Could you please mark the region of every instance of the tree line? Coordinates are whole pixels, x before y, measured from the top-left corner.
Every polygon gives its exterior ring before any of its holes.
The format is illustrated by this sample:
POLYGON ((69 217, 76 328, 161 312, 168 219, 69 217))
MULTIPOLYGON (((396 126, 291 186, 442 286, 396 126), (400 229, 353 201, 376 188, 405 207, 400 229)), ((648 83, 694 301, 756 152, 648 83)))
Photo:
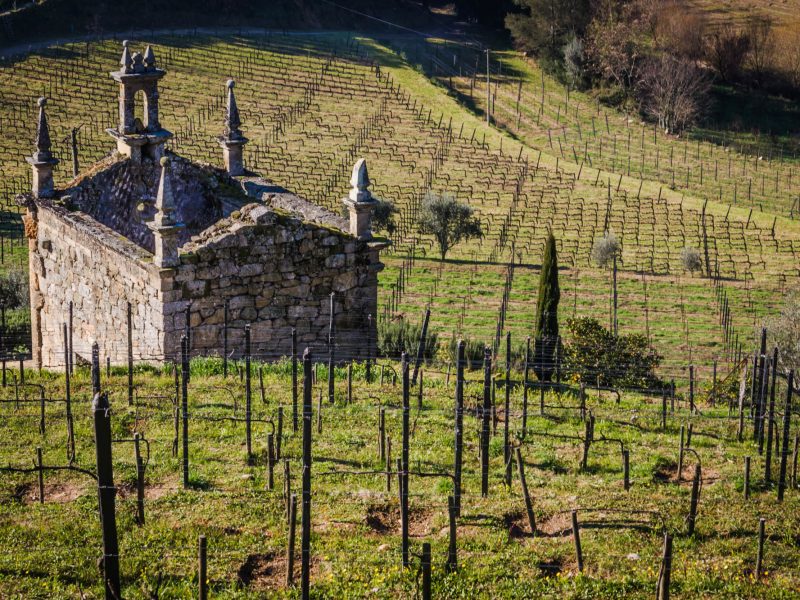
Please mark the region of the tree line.
POLYGON ((518 10, 507 13, 505 24, 518 48, 535 56, 544 69, 555 75, 574 89, 597 88, 604 101, 639 111, 669 133, 680 133, 708 115, 711 88, 714 83, 800 96, 800 36, 795 32, 777 29, 769 16, 755 14, 742 23, 711 24, 704 13, 693 9, 683 0, 514 0, 518 10))

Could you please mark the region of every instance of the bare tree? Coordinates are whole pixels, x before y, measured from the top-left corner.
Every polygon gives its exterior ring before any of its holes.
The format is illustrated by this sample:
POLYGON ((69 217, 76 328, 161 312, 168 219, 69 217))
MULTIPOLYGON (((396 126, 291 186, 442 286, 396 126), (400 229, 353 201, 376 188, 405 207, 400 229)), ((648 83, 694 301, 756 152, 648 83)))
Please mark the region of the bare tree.
POLYGON ((752 72, 756 82, 760 87, 763 83, 765 76, 775 57, 776 42, 772 27, 772 20, 765 16, 755 16, 749 20, 746 29, 749 40, 748 66, 752 72))
POLYGON ((708 102, 711 80, 707 73, 689 60, 676 58, 667 54, 648 59, 642 69, 637 88, 643 110, 647 115, 656 120, 661 128, 670 133, 679 133, 702 117, 708 106, 708 102))
POLYGON ((741 71, 750 48, 750 40, 747 32, 736 29, 727 23, 707 38, 706 53, 706 58, 725 82, 730 82, 737 78, 741 71))

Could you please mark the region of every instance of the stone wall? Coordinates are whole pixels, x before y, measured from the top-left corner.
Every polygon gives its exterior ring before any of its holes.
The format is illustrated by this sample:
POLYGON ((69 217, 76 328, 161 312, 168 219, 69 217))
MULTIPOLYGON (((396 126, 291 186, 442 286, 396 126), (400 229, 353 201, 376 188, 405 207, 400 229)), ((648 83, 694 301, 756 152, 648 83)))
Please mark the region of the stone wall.
POLYGON ((91 342, 98 340, 102 361, 108 356, 113 363, 124 363, 127 358, 127 303, 131 301, 133 322, 133 355, 136 360, 147 360, 161 356, 164 336, 162 310, 162 273, 153 265, 151 254, 80 212, 70 212, 61 207, 40 201, 38 210, 29 213, 26 229, 29 233, 32 320, 34 360, 44 366, 58 367, 64 365, 62 324, 67 321, 69 301, 73 301, 73 348, 79 358, 91 360, 91 342))
POLYGON ((182 248, 181 264, 176 270, 174 287, 165 292, 166 355, 177 353, 185 326, 185 308, 190 309, 192 353, 219 354, 223 344, 224 301, 229 304, 229 347, 234 355, 242 355, 244 325, 251 323, 252 352, 270 359, 288 354, 291 346, 291 328, 297 329, 299 353, 308 345, 321 357, 327 346, 330 293, 335 292, 335 326, 338 351, 342 357, 364 358, 375 343, 375 318, 377 307, 377 274, 382 267, 378 254, 382 244, 362 242, 335 228, 306 222, 288 213, 257 204, 250 204, 200 235, 182 248))

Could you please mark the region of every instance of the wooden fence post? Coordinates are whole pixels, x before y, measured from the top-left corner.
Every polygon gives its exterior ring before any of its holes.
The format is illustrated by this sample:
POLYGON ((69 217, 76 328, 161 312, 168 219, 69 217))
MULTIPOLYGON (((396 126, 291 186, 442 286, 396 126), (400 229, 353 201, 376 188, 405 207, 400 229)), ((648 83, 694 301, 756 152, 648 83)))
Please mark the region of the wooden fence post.
POLYGON ((295 547, 296 527, 297 496, 293 493, 290 498, 289 511, 289 529, 288 538, 287 559, 286 586, 293 586, 294 556, 295 547))
POLYGON ((310 546, 311 524, 311 464, 312 408, 312 360, 311 351, 306 347, 303 357, 303 370, 304 374, 303 387, 303 429, 302 452, 303 467, 302 474, 302 504, 301 527, 301 593, 303 600, 308 600, 310 592, 310 546))
POLYGON ((408 492, 409 446, 410 388, 408 355, 404 352, 401 357, 402 379, 402 444, 400 478, 401 486, 400 493, 402 548, 402 559, 404 567, 408 567, 410 563, 409 556, 408 523, 408 492))
POLYGON ((457 347, 456 383, 455 390, 455 417, 454 422, 455 428, 454 435, 455 439, 454 460, 454 499, 456 515, 460 517, 461 505, 462 465, 463 453, 463 421, 464 399, 464 358, 465 344, 463 340, 459 340, 457 347))
POLYGON ((207 560, 207 540, 205 535, 200 535, 198 539, 198 557, 199 567, 198 574, 199 600, 207 600, 208 596, 207 560))
POLYGON ((335 293, 330 293, 330 315, 328 341, 328 373, 327 377, 328 387, 328 399, 329 403, 333 404, 335 400, 335 380, 334 357, 334 351, 335 339, 334 337, 335 293))
POLYGON ((672 555, 673 539, 670 534, 665 533, 664 540, 664 545, 662 563, 657 586, 657 600, 669 600, 670 594, 670 586, 672 562, 672 555))
POLYGON ((701 468, 699 462, 695 467, 691 493, 690 508, 688 519, 688 527, 687 534, 691 537, 694 533, 696 521, 697 509, 699 499, 700 490, 701 468))
POLYGON ((291 332, 291 351, 292 357, 291 361, 292 377, 292 423, 293 431, 297 433, 298 427, 298 370, 297 347, 297 333, 294 327, 291 332))
POLYGON ((38 481, 39 497, 39 501, 42 505, 45 501, 44 496, 44 474, 42 454, 42 448, 37 446, 36 451, 36 464, 38 471, 38 481))
POLYGON ((71 379, 69 371, 69 347, 67 333, 67 325, 63 323, 64 345, 65 373, 65 408, 67 427, 67 449, 68 459, 71 463, 75 458, 74 420, 73 419, 71 401, 71 379))
POLYGON ((578 571, 582 573, 584 568, 582 550, 580 538, 579 526, 577 514, 577 510, 572 510, 571 513, 573 539, 575 548, 578 571))
POLYGON ((491 398, 492 383, 491 374, 491 352, 489 347, 484 347, 484 388, 482 414, 482 423, 480 444, 481 456, 481 495, 484 497, 488 496, 489 453, 490 423, 490 419, 492 407, 491 398))
POLYGON ((249 322, 244 328, 245 338, 245 346, 244 350, 245 358, 245 416, 246 438, 246 445, 247 465, 253 465, 252 442, 252 400, 251 377, 251 334, 249 322))
POLYGON ((510 418, 510 395, 511 381, 510 377, 511 365, 511 333, 507 331, 506 340, 506 371, 504 395, 504 451, 505 473, 505 480, 507 487, 511 488, 512 464, 511 447, 509 438, 510 418))
POLYGON ((127 304, 127 380, 128 405, 133 405, 133 343, 132 339, 133 335, 132 312, 132 306, 129 301, 127 304))
POLYGON ((755 570, 755 576, 758 580, 761 577, 763 561, 763 555, 765 536, 765 518, 759 518, 758 541, 757 556, 755 570))
POLYGON ((457 538, 456 511, 455 500, 453 496, 448 496, 449 537, 448 556, 446 567, 447 572, 455 572, 457 569, 457 538))
POLYGON ((680 431, 679 452, 676 478, 678 483, 682 480, 682 476, 685 442, 685 425, 682 424, 680 431))
POLYGON ((779 480, 777 498, 779 503, 783 501, 786 485, 789 450, 790 424, 791 420, 792 400, 794 377, 794 370, 790 370, 788 377, 788 387, 786 400, 784 409, 783 426, 783 431, 781 440, 782 444, 780 462, 779 480))
POLYGON ((527 516, 532 536, 536 534, 536 528, 534 512, 526 480, 524 469, 524 463, 522 457, 520 448, 516 447, 515 452, 519 478, 525 503, 527 516))
POLYGON ((267 461, 268 477, 267 490, 273 490, 274 486, 274 466, 275 458, 274 451, 275 453, 274 434, 272 433, 268 433, 267 440, 267 461))
POLYGON ((185 489, 189 487, 189 461, 188 416, 188 383, 189 375, 188 338, 184 333, 181 338, 181 352, 182 356, 181 375, 181 406, 182 428, 182 452, 183 486, 185 489))
POLYGON ((92 410, 93 410, 100 515, 103 539, 103 556, 102 561, 105 595, 105 600, 119 600, 121 596, 119 562, 119 554, 115 510, 115 500, 116 490, 113 479, 112 446, 112 441, 110 417, 110 407, 107 394, 97 393, 94 397, 92 410))
POLYGON ((630 469, 629 450, 625 449, 622 453, 623 461, 623 485, 625 490, 628 491, 630 488, 630 476, 629 478, 630 469))
POLYGON ((134 433, 134 440, 135 461, 137 473, 137 508, 136 521, 139 526, 145 525, 144 498, 144 480, 145 468, 142 457, 140 448, 141 436, 139 433, 134 433))
POLYGON ((522 427, 521 436, 523 440, 525 439, 527 424, 528 400, 529 367, 530 363, 530 335, 526 339, 525 361, 523 379, 523 396, 522 419, 522 427))
POLYGON ((420 338, 418 344, 417 353, 413 373, 411 384, 412 386, 416 385, 420 366, 423 360, 426 343, 426 339, 430 315, 430 307, 427 306, 424 318, 420 338))
POLYGON ((744 499, 748 500, 750 496, 750 486, 751 464, 751 459, 750 455, 745 457, 744 474, 744 499))
POLYGON ((229 301, 226 299, 224 303, 223 312, 223 377, 228 378, 228 355, 229 351, 228 346, 228 333, 229 311, 229 301))
POLYGON ((423 600, 431 600, 431 547, 429 542, 423 542, 422 547, 422 596, 423 600))

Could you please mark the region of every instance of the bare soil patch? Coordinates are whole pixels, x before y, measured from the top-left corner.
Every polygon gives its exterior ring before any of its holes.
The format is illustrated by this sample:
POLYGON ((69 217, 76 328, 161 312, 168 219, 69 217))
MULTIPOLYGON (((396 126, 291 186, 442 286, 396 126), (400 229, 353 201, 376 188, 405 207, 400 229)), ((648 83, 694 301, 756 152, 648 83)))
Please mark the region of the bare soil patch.
MULTIPOLYGON (((368 507, 365 517, 365 523, 372 531, 380 535, 392 533, 399 533, 401 529, 400 522, 400 509, 398 505, 386 504, 377 504, 368 507)), ((409 507, 409 535, 413 537, 419 537, 430 535, 432 522, 432 513, 427 510, 409 507)))

